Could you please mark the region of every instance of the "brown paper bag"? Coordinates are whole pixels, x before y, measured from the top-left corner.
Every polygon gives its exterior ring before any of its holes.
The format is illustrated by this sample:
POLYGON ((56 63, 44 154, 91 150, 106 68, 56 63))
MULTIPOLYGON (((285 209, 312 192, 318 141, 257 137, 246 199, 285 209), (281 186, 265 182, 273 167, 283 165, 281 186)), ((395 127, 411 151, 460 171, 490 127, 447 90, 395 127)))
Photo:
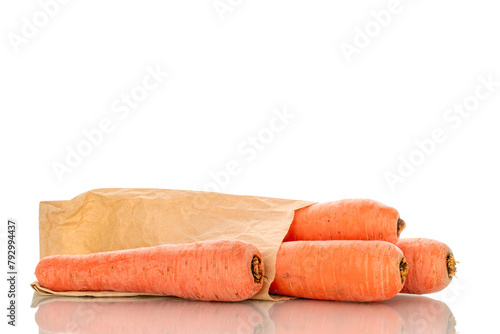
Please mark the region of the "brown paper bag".
MULTIPOLYGON (((278 249, 290 226, 296 209, 313 204, 314 202, 252 196, 244 196, 207 192, 161 189, 142 189, 120 188, 118 189, 98 189, 86 192, 68 201, 45 201, 40 203, 39 229, 40 237, 40 258, 52 255, 62 255, 83 254, 151 246, 211 240, 232 239, 242 240, 253 244, 258 247, 262 254, 265 267, 265 278, 263 288, 252 299, 273 300, 268 291, 275 274, 275 262, 278 249)), ((115 292, 56 292, 43 288, 36 281, 31 285, 38 293, 71 296, 131 296, 140 294, 115 292)))

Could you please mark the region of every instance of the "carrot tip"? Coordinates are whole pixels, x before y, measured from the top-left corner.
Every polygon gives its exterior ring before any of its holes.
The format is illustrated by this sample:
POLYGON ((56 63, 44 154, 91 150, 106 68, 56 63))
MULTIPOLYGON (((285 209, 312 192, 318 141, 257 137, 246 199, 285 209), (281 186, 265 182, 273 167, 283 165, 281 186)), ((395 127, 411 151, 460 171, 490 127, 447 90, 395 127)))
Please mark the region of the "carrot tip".
POLYGON ((400 218, 398 218, 397 231, 397 233, 398 239, 401 233, 405 228, 406 227, 406 223, 400 218))
POLYGON ((260 284, 262 280, 263 274, 263 268, 261 259, 256 255, 254 255, 252 259, 251 268, 254 280, 255 283, 260 284))
POLYGON ((456 268, 456 264, 460 262, 456 261, 453 255, 454 254, 448 254, 447 258, 447 262, 448 276, 450 279, 454 276, 455 276, 457 270, 456 268))
POLYGON ((401 281, 404 285, 409 270, 409 266, 405 258, 403 257, 400 262, 399 266, 400 268, 401 281))

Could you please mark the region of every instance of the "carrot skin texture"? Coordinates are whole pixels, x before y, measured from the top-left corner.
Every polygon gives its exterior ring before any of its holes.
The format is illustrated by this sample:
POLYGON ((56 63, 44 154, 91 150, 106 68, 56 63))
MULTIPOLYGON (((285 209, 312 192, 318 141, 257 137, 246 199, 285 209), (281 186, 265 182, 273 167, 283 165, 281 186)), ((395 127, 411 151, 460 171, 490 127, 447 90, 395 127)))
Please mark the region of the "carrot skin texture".
POLYGON ((404 330, 403 320, 397 312, 389 307, 380 303, 353 303, 329 301, 295 299, 273 305, 269 312, 269 314, 274 323, 276 334, 332 333, 359 333, 382 334, 397 334, 406 333, 404 330))
POLYGON ((57 255, 44 258, 38 264, 35 274, 41 286, 55 291, 115 291, 158 294, 209 301, 238 301, 248 299, 257 293, 263 285, 263 278, 256 282, 252 270, 252 261, 255 255, 262 260, 260 252, 254 245, 240 241, 228 241, 222 240, 191 243, 187 244, 173 244, 83 255, 57 255))
POLYGON ((245 303, 208 303, 199 301, 157 297, 152 298, 145 298, 140 301, 127 301, 127 298, 123 298, 119 301, 108 301, 106 297, 97 301, 72 301, 56 300, 40 305, 35 315, 36 322, 40 329, 52 333, 77 333, 81 334, 128 333, 132 334, 143 333, 153 334, 170 333, 233 333, 250 334, 257 333, 264 325, 264 320, 260 313, 245 303))
POLYGON ((332 240, 330 241, 299 241, 282 243, 276 261, 276 276, 270 288, 270 293, 274 294, 312 299, 363 302, 384 300, 390 298, 398 293, 403 285, 400 268, 400 264, 404 257, 400 249, 391 243, 383 241, 370 241, 332 240))
POLYGON ((396 245, 402 250, 409 265, 409 272, 404 286, 401 292, 413 294, 426 294, 440 291, 450 284, 452 279, 448 275, 447 258, 448 254, 452 254, 451 249, 445 244, 439 241, 425 238, 403 238, 398 241, 396 245))
POLYGON ((393 208, 376 201, 368 199, 345 199, 339 201, 320 203, 296 210, 293 221, 287 234, 284 241, 310 240, 382 240, 394 243, 399 239, 398 232, 398 226, 399 214, 397 210, 393 208))

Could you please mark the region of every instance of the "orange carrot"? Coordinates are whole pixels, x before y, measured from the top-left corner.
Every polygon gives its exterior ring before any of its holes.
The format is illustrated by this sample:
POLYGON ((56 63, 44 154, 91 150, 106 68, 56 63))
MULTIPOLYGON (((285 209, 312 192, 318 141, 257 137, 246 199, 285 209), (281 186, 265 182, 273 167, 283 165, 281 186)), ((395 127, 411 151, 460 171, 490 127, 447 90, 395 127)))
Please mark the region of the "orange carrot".
POLYGON ((40 305, 35 315, 35 319, 40 330, 52 333, 104 334, 113 333, 131 334, 144 333, 152 334, 169 333, 237 333, 246 334, 261 333, 264 326, 264 320, 262 315, 249 305, 242 303, 208 303, 194 300, 174 299, 160 297, 129 301, 129 297, 119 299, 115 298, 111 301, 106 298, 87 299, 66 301, 63 296, 58 299, 40 305))
POLYGON ((388 306, 378 303, 354 303, 296 299, 293 300, 277 303, 270 309, 269 314, 274 323, 275 331, 276 334, 334 333, 341 333, 400 334, 405 333, 404 328, 403 320, 399 314, 388 306))
POLYGON ((55 291, 117 291, 141 293, 151 293, 203 300, 220 301, 238 301, 250 298, 258 292, 263 284, 263 268, 262 257, 259 251, 254 245, 240 241, 209 241, 186 244, 164 245, 126 250, 104 252, 85 255, 56 255, 43 258, 39 263, 35 271, 36 276, 41 286, 55 291))
POLYGON ((421 238, 406 238, 398 241, 397 245, 404 253, 409 265, 409 270, 407 279, 401 292, 416 294, 424 294, 436 292, 445 288, 451 281, 456 271, 456 261, 450 248, 445 244, 436 240, 421 238))
POLYGON ((393 243, 397 242, 401 231, 405 228, 405 224, 403 220, 399 218, 399 214, 397 210, 378 202, 368 199, 346 199, 344 200, 315 204, 295 211, 294 219, 286 236, 284 241, 307 240, 383 240, 393 243))
POLYGON ((401 250, 391 243, 383 241, 347 241, 305 241, 283 242, 279 250, 276 262, 276 275, 270 289, 270 293, 282 295, 314 299, 348 301, 378 301, 390 298, 398 293, 402 288, 408 268, 401 250))
POLYGON ((400 314, 405 324, 405 334, 418 334, 422 333, 429 334, 455 334, 456 321, 449 307, 443 302, 426 297, 421 296, 400 294, 382 303, 384 306, 388 306, 392 308, 400 314))

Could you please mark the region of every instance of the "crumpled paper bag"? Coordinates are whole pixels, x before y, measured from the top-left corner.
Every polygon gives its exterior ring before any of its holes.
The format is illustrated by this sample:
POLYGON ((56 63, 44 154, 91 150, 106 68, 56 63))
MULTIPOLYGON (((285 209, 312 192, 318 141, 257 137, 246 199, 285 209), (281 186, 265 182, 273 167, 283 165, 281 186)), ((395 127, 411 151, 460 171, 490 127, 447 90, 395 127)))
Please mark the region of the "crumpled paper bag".
MULTIPOLYGON (((181 190, 117 188, 92 190, 66 201, 44 201, 40 203, 39 222, 40 244, 40 258, 52 255, 62 255, 83 254, 168 244, 185 243, 209 240, 234 239, 242 240, 256 245, 262 253, 265 269, 265 277, 263 288, 252 298, 262 300, 275 300, 268 293, 270 285, 275 275, 275 261, 279 247, 291 224, 295 210, 315 203, 313 202, 264 197, 232 195, 219 193, 181 190)), ((45 288, 34 282, 31 286, 41 294, 106 297, 129 296, 144 295, 135 293, 78 291, 70 292, 55 292, 45 288)))

